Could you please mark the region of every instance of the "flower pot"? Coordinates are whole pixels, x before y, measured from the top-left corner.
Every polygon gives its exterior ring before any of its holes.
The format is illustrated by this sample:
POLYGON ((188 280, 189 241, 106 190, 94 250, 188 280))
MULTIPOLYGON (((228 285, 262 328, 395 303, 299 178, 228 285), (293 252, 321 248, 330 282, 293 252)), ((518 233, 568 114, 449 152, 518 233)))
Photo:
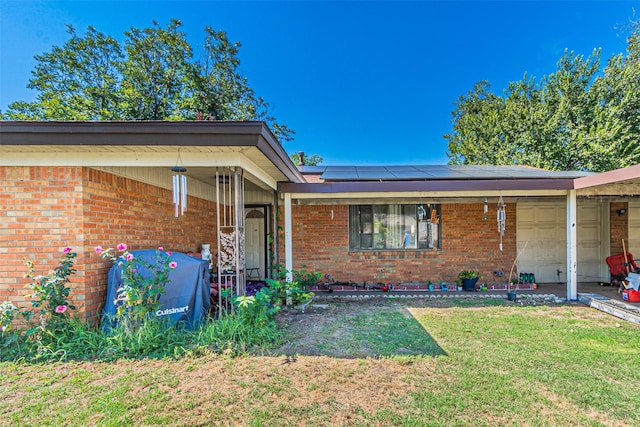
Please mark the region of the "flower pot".
POLYGON ((457 291, 459 292, 463 290, 463 287, 461 286, 457 286, 457 291))
POLYGON ((428 289, 430 292, 434 290, 434 286, 433 284, 429 284, 428 287, 428 289))
POLYGON ((476 278, 464 279, 462 279, 462 283, 464 291, 471 291, 475 290, 475 286, 476 282, 480 279, 477 276, 476 278))
POLYGON ((507 299, 510 301, 515 301, 516 299, 516 291, 508 291, 507 294, 507 299))

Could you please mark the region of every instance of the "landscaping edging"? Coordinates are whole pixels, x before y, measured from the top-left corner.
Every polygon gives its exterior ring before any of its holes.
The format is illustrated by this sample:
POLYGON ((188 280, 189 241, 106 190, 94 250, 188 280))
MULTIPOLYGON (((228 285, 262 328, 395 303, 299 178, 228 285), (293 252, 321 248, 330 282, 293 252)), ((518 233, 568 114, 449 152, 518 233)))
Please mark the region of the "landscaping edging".
MULTIPOLYGON (((346 299, 357 300, 389 298, 396 299, 502 299, 507 300, 507 293, 454 293, 450 294, 444 293, 427 293, 421 294, 413 293, 409 294, 397 293, 354 294, 352 293, 339 294, 338 292, 324 294, 316 293, 313 299, 318 300, 346 299)), ((557 297, 555 294, 518 294, 517 300, 536 301, 541 301, 551 303, 564 303, 568 301, 564 298, 557 297)))

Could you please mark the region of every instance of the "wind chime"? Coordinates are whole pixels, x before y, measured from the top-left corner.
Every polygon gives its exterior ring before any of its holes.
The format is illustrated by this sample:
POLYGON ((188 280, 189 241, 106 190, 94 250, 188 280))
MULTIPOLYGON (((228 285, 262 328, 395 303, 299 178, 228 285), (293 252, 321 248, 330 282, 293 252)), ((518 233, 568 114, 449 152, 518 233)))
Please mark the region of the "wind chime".
POLYGON ((504 202, 502 195, 500 195, 499 200, 497 206, 497 215, 498 231, 500 235, 500 241, 499 248, 501 252, 503 249, 503 237, 505 232, 506 224, 506 205, 504 202))
POLYGON ((419 221, 423 221, 424 219, 427 215, 426 211, 423 205, 421 204, 417 206, 417 213, 419 221))
POLYGON ((178 150, 178 158, 175 166, 171 168, 173 174, 172 181, 174 212, 175 217, 177 217, 184 214, 187 209, 187 179, 185 173, 188 170, 182 166, 182 162, 180 154, 178 150))

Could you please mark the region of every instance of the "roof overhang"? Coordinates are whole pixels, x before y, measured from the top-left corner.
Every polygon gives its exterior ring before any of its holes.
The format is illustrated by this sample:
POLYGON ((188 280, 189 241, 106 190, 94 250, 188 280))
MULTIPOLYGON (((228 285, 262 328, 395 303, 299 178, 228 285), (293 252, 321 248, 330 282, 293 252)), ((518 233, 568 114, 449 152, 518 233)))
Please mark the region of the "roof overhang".
POLYGON ((553 196, 566 195, 568 190, 573 189, 573 179, 513 179, 511 180, 445 180, 421 181, 343 182, 319 183, 281 183, 278 190, 282 193, 291 193, 293 199, 345 199, 382 198, 437 198, 507 196, 553 196))
POLYGON ((305 182, 302 176, 264 122, 228 122, 194 121, 170 122, 164 121, 76 122, 0 121, 0 166, 23 166, 54 165, 100 167, 114 166, 123 167, 170 167, 175 165, 179 151, 182 163, 194 178, 212 182, 216 167, 242 167, 251 179, 261 186, 276 189, 279 182, 305 182))
MULTIPOLYGON (((569 190, 575 190, 578 197, 597 197, 610 200, 617 200, 640 196, 640 164, 608 172, 594 174, 585 172, 557 172, 522 168, 512 171, 504 169, 506 177, 498 177, 504 171, 498 167, 492 166, 485 168, 481 166, 464 167, 451 174, 454 178, 434 177, 417 180, 382 179, 377 181, 363 179, 360 172, 355 180, 322 180, 323 174, 329 169, 310 168, 305 173, 306 183, 281 183, 278 190, 282 193, 290 193, 292 198, 300 203, 308 203, 314 200, 319 203, 331 200, 369 200, 374 199, 380 201, 395 199, 430 198, 430 199, 481 198, 501 195, 507 197, 549 197, 566 196, 569 190), (493 175, 488 179, 483 175, 493 175), (465 174, 472 176, 464 178, 465 174)), ((438 170, 433 167, 421 167, 426 173, 438 170)), ((391 174, 396 172, 390 169, 391 174)))
POLYGON ((640 164, 628 167, 575 179, 574 185, 578 195, 585 196, 602 196, 619 197, 640 196, 640 164))

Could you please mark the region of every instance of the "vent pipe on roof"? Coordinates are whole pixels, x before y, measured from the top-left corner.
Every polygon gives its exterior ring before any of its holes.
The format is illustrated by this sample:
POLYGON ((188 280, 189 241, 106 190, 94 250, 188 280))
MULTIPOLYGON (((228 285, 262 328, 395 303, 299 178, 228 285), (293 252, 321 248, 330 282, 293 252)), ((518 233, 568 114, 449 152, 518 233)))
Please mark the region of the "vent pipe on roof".
POLYGON ((303 151, 299 151, 298 154, 298 163, 297 165, 298 167, 305 166, 305 154, 303 151))

